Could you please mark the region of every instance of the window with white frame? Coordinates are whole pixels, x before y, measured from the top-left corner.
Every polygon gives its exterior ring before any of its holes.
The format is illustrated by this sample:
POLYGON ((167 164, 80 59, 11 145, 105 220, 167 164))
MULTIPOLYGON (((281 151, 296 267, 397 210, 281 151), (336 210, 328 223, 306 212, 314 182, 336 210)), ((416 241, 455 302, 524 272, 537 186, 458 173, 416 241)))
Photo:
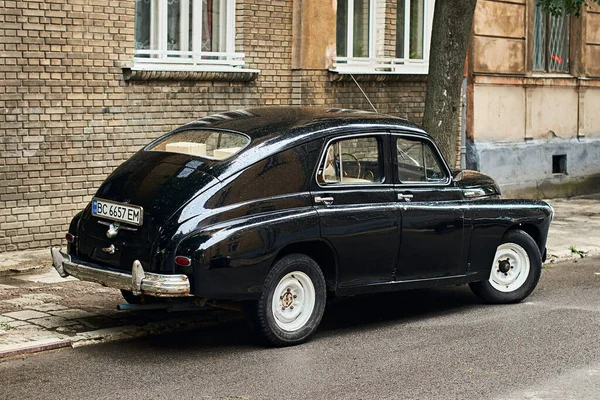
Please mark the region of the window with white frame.
POLYGON ((194 70, 227 71, 244 66, 243 53, 235 53, 235 0, 135 0, 135 43, 134 64, 137 69, 160 70, 194 70))
POLYGON ((334 70, 341 73, 407 73, 424 74, 428 72, 429 49, 434 7, 434 0, 350 0, 337 0, 336 28, 337 56, 334 60, 334 70), (394 26, 388 22, 391 17, 395 19, 396 32, 388 32, 394 26), (388 9, 396 5, 395 15, 388 9))

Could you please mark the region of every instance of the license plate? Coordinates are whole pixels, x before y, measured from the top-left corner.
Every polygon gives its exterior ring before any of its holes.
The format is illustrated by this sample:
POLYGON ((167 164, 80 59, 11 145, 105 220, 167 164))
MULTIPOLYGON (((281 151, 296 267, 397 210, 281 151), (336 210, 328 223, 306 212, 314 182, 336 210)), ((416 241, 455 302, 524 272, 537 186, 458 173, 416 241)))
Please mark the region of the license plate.
POLYGON ((143 221, 143 211, 142 207, 129 205, 95 198, 92 201, 92 214, 94 216, 131 224, 141 226, 143 221))

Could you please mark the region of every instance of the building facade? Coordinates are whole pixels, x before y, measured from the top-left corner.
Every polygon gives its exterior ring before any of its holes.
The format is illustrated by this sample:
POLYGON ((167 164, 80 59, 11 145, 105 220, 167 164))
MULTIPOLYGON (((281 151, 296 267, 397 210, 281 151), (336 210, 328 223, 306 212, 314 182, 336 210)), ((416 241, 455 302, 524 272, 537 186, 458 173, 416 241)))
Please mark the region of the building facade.
POLYGON ((515 0, 503 1, 483 0, 478 2, 474 19, 473 34, 468 57, 467 166, 491 175, 500 182, 504 193, 514 197, 546 197, 567 196, 600 191, 600 6, 596 5, 583 9, 580 17, 571 16, 553 17, 545 14, 535 6, 537 0, 515 0))
MULTIPOLYGON (((86 205, 102 181, 118 165, 152 139, 184 123, 214 113, 265 105, 310 105, 347 108, 372 109, 361 88, 378 111, 421 122, 424 103, 430 34, 433 18, 433 0, 134 0, 116 1, 88 0, 0 1, 0 252, 47 246, 61 242, 71 217, 86 205)), ((539 71, 532 67, 532 40, 534 1, 479 1, 468 65, 467 128, 469 165, 496 177, 510 195, 523 181, 535 188, 539 181, 567 182, 599 173, 597 147, 591 145, 600 135, 600 88, 596 81, 600 56, 599 11, 586 11, 580 19, 570 18, 568 70, 554 71, 560 53, 535 61, 549 70, 539 71), (565 173, 552 174, 545 163, 556 155, 555 165, 567 167, 565 173), (509 166, 523 174, 523 179, 515 180, 509 166)))

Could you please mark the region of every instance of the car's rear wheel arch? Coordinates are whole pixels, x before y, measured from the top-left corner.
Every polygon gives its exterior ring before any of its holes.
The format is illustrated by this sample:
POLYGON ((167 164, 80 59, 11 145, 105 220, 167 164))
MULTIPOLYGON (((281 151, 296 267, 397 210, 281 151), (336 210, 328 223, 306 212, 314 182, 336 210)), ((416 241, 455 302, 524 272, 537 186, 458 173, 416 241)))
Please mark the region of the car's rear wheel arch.
POLYGON ((338 264, 335 251, 325 242, 317 240, 313 241, 308 241, 289 244, 279 250, 272 264, 273 265, 282 258, 290 254, 303 254, 313 259, 319 266, 325 278, 328 291, 334 292, 337 286, 338 276, 338 264))

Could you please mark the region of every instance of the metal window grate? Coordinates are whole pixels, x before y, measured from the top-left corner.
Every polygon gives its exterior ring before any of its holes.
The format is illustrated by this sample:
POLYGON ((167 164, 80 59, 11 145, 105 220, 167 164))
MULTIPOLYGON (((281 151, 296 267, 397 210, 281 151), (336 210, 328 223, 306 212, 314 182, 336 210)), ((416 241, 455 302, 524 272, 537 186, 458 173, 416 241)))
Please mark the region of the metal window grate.
POLYGON ((564 72, 569 72, 569 18, 564 11, 562 16, 554 17, 543 12, 536 2, 534 17, 533 71, 564 72))

